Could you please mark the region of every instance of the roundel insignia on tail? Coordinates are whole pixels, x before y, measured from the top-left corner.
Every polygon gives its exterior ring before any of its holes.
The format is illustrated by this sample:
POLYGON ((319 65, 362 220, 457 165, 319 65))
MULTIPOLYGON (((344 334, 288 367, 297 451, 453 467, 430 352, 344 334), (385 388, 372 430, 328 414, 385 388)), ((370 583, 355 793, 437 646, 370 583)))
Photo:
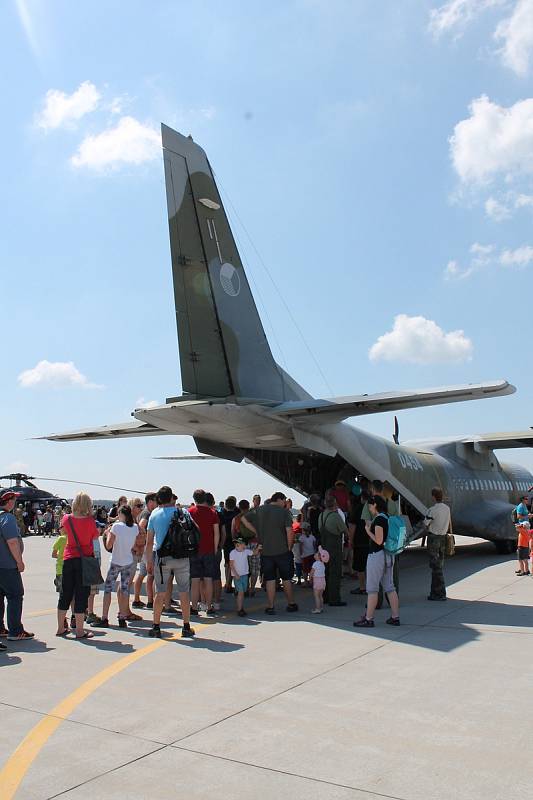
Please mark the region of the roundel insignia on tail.
POLYGON ((220 273, 220 281, 223 289, 226 294, 232 297, 238 296, 240 292, 241 284, 240 278, 238 273, 234 266, 231 263, 227 262, 221 266, 220 273))

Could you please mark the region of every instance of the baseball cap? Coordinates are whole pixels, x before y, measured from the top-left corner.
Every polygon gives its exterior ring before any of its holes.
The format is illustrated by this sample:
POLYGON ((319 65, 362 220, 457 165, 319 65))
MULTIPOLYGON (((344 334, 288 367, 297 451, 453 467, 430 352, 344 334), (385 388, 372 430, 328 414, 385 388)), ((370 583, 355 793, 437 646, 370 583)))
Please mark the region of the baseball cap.
POLYGON ((4 504, 13 499, 21 496, 21 492, 15 492, 9 489, 0 490, 0 504, 4 504))
POLYGON ((233 539, 234 544, 246 544, 246 540, 242 537, 238 537, 238 538, 233 539))

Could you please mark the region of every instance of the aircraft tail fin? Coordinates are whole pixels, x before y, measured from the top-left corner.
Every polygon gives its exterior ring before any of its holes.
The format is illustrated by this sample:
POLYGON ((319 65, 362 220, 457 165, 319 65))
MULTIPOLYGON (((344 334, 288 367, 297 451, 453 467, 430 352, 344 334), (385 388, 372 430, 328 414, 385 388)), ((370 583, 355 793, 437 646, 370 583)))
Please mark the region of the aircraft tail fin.
POLYGON ((308 395, 278 367, 272 355, 207 156, 194 141, 162 124, 162 135, 173 276, 183 392, 200 397, 235 397, 276 401, 302 399, 308 395))

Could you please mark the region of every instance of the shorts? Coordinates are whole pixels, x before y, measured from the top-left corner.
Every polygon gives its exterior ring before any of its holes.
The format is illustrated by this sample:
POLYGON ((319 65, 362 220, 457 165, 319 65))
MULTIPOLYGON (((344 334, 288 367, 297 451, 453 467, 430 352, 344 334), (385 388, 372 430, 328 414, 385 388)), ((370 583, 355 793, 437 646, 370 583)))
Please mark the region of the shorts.
POLYGON ((326 587, 326 582, 325 578, 321 577, 316 577, 318 578, 313 578, 313 583, 312 585, 313 591, 324 591, 326 587))
POLYGON ((292 556, 292 552, 288 551, 278 555, 269 556, 265 555, 261 555, 261 565, 262 571, 265 581, 269 581, 276 580, 278 572, 282 581, 287 581, 292 579, 294 572, 292 556))
POLYGON ((529 560, 530 556, 530 552, 528 547, 518 547, 517 549, 518 559, 521 560, 529 560))
POLYGON ((256 578, 260 575, 261 571, 261 555, 252 555, 248 556, 249 576, 256 578))
POLYGON ((216 553, 209 553, 202 555, 198 555, 190 557, 190 579, 220 579, 220 567, 217 561, 216 553))
POLYGON ((135 566, 134 561, 128 565, 123 566, 111 563, 106 577, 105 583, 104 594, 109 594, 113 592, 117 579, 120 574, 120 591, 128 595, 131 576, 135 566))
POLYGON ((248 587, 248 574, 242 575, 236 578, 233 578, 235 590, 238 592, 246 592, 248 587))
POLYGON ((378 593, 380 584, 381 584, 385 593, 396 591, 393 579, 394 556, 387 554, 382 550, 375 553, 369 553, 367 561, 366 576, 366 589, 368 594, 374 593, 378 593))
POLYGON ((137 572, 140 577, 143 578, 147 576, 147 565, 146 560, 144 555, 138 563, 137 568, 137 572))
POLYGON ((174 559, 170 557, 165 557, 160 560, 155 552, 154 555, 153 571, 156 594, 166 592, 169 579, 173 577, 176 582, 178 593, 188 593, 190 586, 190 569, 189 558, 174 559))

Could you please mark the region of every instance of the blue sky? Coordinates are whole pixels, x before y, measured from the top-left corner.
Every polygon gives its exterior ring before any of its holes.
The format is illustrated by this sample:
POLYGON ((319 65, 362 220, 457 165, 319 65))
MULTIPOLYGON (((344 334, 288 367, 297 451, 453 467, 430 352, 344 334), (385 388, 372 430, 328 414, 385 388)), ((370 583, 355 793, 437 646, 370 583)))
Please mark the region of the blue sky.
MULTIPOLYGON (((192 440, 164 437, 146 440, 61 444, 29 440, 32 436, 128 419, 140 399, 161 401, 180 392, 162 161, 156 137, 160 121, 194 137, 207 151, 222 188, 251 236, 253 246, 236 220, 234 229, 275 356, 301 384, 320 397, 507 378, 519 388, 514 397, 401 413, 401 439, 528 428, 533 422, 528 320, 533 248, 533 0, 381 0, 273 0, 269 2, 128 2, 82 3, 8 0, 0 6, 0 85, 4 106, 0 252, 3 280, 3 431, 0 469, 24 468, 36 475, 66 477, 145 490, 168 481, 183 498, 200 484, 220 495, 273 491, 276 483, 249 465, 156 462, 151 457, 196 452, 192 440), (307 347, 292 322, 280 294, 296 319, 307 347), (254 248, 275 280, 276 291, 254 248), (306 348, 319 361, 325 382, 306 348)), ((389 437, 394 421, 387 415, 359 419, 360 427, 389 437)), ((513 451, 512 459, 533 468, 530 451, 513 451)), ((53 489, 72 492, 58 482, 53 489)))

